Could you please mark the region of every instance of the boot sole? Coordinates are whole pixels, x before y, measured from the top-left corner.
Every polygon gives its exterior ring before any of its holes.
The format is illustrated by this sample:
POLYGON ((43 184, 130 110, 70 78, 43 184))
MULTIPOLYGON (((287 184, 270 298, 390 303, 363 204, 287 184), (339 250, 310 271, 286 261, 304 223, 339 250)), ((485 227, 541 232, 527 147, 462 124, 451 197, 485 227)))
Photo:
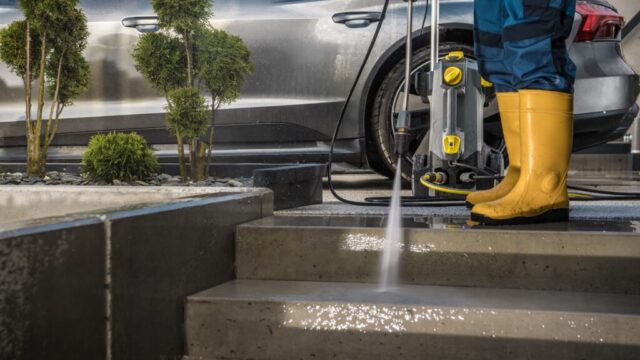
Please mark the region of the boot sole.
POLYGON ((467 209, 472 209, 475 205, 473 203, 467 201, 466 200, 465 205, 467 209))
POLYGON ((521 225, 542 223, 563 222, 569 221, 569 209, 552 209, 542 214, 532 217, 517 217, 509 219, 495 219, 475 213, 471 213, 471 220, 485 225, 493 226, 516 225, 521 225))

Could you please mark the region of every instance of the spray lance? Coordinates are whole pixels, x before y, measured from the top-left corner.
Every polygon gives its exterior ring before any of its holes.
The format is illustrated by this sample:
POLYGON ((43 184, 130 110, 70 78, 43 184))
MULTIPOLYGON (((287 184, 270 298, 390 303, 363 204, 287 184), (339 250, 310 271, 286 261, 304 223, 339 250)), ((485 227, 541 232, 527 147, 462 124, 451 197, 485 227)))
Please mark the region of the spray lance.
MULTIPOLYGON (((398 114, 396 121, 395 148, 396 154, 400 160, 408 153, 410 144, 413 139, 411 131, 412 127, 412 118, 409 109, 409 105, 411 89, 411 83, 413 48, 413 39, 412 41, 413 28, 414 0, 403 0, 408 3, 407 18, 407 31, 405 61, 405 71, 404 94, 402 109, 398 114)), ((435 2, 440 2, 436 0, 435 2)))

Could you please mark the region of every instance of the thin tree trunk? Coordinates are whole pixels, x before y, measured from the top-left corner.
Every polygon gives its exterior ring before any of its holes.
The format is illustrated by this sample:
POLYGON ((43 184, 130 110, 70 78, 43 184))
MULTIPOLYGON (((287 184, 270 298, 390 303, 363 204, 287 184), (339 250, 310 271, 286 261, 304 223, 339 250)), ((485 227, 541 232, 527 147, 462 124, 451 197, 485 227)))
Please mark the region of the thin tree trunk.
POLYGON ((192 48, 190 36, 188 31, 185 31, 183 35, 187 59, 187 67, 188 83, 188 87, 193 87, 194 82, 193 75, 193 50, 192 48))
POLYGON ((33 136, 33 127, 31 109, 32 84, 31 65, 31 28, 28 20, 26 23, 26 37, 25 42, 26 64, 24 80, 25 90, 25 125, 27 145, 26 154, 27 152, 27 173, 31 173, 30 165, 32 162, 34 141, 33 136))
POLYGON ((176 130, 176 134, 178 150, 179 164, 179 170, 182 183, 187 181, 187 175, 185 159, 184 148, 184 143, 179 131, 176 130))
POLYGON ((205 180, 208 176, 207 169, 208 171, 207 160, 207 151, 208 145, 201 141, 198 142, 197 158, 196 181, 200 181, 205 180))
POLYGON ((210 167, 212 162, 213 152, 213 147, 214 147, 213 143, 215 135, 215 129, 216 111, 219 107, 216 103, 216 96, 212 94, 212 109, 210 117, 210 128, 207 158, 206 173, 207 175, 210 174, 210 167))
POLYGON ((42 136, 42 126, 44 105, 45 87, 46 48, 46 33, 43 33, 41 43, 40 65, 38 81, 39 81, 39 87, 36 124, 33 133, 32 160, 36 162, 36 164, 28 164, 29 171, 28 172, 30 176, 42 176, 44 172, 44 168, 46 163, 46 158, 43 162, 40 155, 42 136))
POLYGON ((198 148, 198 139, 192 139, 190 142, 189 148, 190 154, 190 176, 192 181, 198 181, 198 170, 197 172, 198 164, 197 154, 198 148))
POLYGON ((48 150, 55 136, 57 130, 59 119, 59 115, 60 111, 56 111, 61 107, 58 104, 60 88, 62 67, 64 60, 64 51, 63 51, 60 58, 57 69, 56 78, 56 86, 55 91, 50 110, 49 116, 47 122, 45 134, 45 140, 41 156, 45 162, 48 154, 48 150))
POLYGON ((26 65, 24 81, 25 85, 25 116, 26 120, 25 122, 27 130, 27 136, 30 137, 32 125, 31 120, 31 84, 31 49, 30 24, 27 20, 26 25, 26 65))
POLYGON ((60 117, 64 108, 64 106, 59 104, 54 117, 53 126, 51 130, 51 134, 44 146, 41 157, 42 155, 45 160, 46 160, 48 155, 48 150, 54 139, 58 128, 60 117))

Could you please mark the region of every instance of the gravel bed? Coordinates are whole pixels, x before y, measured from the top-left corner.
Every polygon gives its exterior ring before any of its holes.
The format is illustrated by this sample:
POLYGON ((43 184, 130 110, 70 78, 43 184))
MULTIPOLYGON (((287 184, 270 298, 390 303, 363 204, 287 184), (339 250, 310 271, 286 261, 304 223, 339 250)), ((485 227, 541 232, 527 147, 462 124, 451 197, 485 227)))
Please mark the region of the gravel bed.
POLYGON ((81 176, 76 174, 52 171, 47 173, 44 178, 32 177, 20 172, 14 173, 0 173, 0 185, 57 185, 100 186, 182 186, 205 187, 249 187, 253 186, 253 182, 251 178, 210 178, 204 181, 183 183, 179 176, 173 176, 166 174, 161 174, 139 181, 129 183, 114 180, 113 183, 88 181, 81 176))

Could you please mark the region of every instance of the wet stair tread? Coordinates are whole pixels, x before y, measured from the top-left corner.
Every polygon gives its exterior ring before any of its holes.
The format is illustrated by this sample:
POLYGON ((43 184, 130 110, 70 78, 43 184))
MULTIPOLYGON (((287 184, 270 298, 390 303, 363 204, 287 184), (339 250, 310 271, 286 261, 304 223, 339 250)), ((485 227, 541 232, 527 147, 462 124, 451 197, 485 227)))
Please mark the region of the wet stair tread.
POLYGON ((434 359, 605 359, 623 359, 640 358, 640 297, 609 294, 428 286, 422 285, 401 285, 393 292, 380 292, 376 284, 279 281, 236 280, 191 296, 187 302, 187 348, 190 359, 366 359, 422 359, 427 352, 434 359))
MULTIPOLYGON (((405 244, 401 253, 400 270, 401 282, 420 285, 457 286, 541 290, 576 291, 640 295, 640 233, 621 231, 602 232, 596 223, 591 230, 541 231, 530 230, 443 228, 434 229, 409 227, 405 229, 405 244)), ((238 226, 236 240, 237 277, 241 279, 307 281, 362 282, 378 282, 380 258, 385 238, 384 220, 375 218, 345 218, 287 217, 277 216, 238 226)), ((546 228, 556 229, 558 224, 546 228)))
POLYGON ((188 298, 188 303, 200 303, 230 301, 337 303, 351 303, 377 305, 418 306, 432 307, 489 309, 513 311, 569 312, 618 315, 636 317, 640 324, 640 296, 609 294, 596 294, 576 292, 499 289, 483 288, 433 286, 421 285, 398 285, 394 291, 384 292, 379 290, 378 284, 295 281, 235 280, 193 295, 188 298))

